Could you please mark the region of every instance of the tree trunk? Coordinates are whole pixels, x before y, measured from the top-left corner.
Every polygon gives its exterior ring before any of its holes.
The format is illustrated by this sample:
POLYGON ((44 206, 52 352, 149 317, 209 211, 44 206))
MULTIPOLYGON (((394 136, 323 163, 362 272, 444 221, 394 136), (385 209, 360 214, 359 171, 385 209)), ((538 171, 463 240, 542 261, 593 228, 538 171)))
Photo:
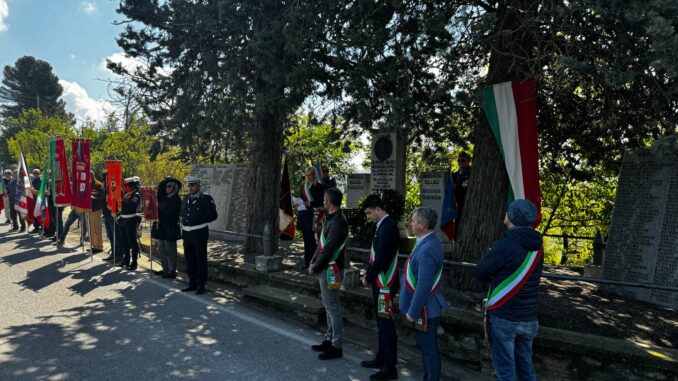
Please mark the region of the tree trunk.
MULTIPOLYGON (((504 162, 484 113, 474 131, 474 145, 473 166, 464 208, 460 217, 459 241, 453 254, 455 259, 467 262, 478 263, 493 241, 502 237, 504 231, 503 220, 507 209, 508 191, 509 184, 504 162)), ((535 74, 530 64, 535 44, 533 26, 537 3, 531 0, 499 1, 495 29, 491 49, 489 69, 486 84, 493 84, 508 81, 525 79, 535 74)), ((455 267, 451 269, 450 284, 459 289, 482 290, 480 283, 476 281, 473 269, 455 267)))
MULTIPOLYGON (((271 97, 263 96, 257 98, 255 109, 255 121, 252 132, 251 172, 249 182, 251 191, 248 197, 246 231, 250 234, 263 236, 265 224, 268 224, 270 229, 270 240, 272 251, 276 251, 278 247, 279 201, 279 187, 281 172, 281 164, 283 145, 283 117, 275 112, 276 108, 265 100, 271 97)), ((263 242, 261 238, 247 237, 244 246, 247 261, 252 262, 255 255, 263 254, 263 242)))

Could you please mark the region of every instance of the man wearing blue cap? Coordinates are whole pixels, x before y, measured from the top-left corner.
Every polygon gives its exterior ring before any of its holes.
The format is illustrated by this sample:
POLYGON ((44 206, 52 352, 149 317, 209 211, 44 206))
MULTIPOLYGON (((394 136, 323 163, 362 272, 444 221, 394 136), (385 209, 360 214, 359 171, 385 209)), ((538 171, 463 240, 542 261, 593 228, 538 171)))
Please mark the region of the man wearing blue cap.
POLYGON ((504 222, 507 228, 505 239, 494 242, 476 268, 476 278, 482 282, 490 282, 490 287, 485 305, 485 321, 486 337, 489 336, 493 364, 498 381, 515 380, 528 381, 537 380, 532 361, 532 344, 538 330, 538 289, 543 266, 542 243, 542 235, 530 226, 537 220, 538 209, 530 200, 520 199, 510 203, 504 222))

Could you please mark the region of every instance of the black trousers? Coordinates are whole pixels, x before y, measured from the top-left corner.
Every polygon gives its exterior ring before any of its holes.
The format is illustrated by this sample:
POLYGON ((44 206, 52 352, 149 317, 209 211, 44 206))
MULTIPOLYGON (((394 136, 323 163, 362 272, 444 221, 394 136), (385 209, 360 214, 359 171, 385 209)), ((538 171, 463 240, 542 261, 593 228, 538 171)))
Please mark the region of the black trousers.
MULTIPOLYGON (((381 363, 384 368, 395 369, 397 364, 397 336, 395 324, 395 320, 379 317, 377 313, 377 302, 379 294, 379 288, 374 281, 372 285, 373 303, 373 311, 375 315, 378 328, 378 349, 376 359, 381 363)), ((392 301, 395 302, 395 293, 392 293, 392 301)))
POLYGON ((130 253, 131 255, 131 262, 136 263, 138 258, 139 250, 137 239, 137 228, 140 218, 133 218, 129 219, 120 219, 121 240, 118 242, 122 244, 123 252, 123 264, 128 265, 130 264, 130 253))
POLYGON ((183 231, 182 235, 183 241, 184 254, 187 266, 187 273, 189 280, 189 286, 196 287, 204 287, 207 280, 207 243, 210 230, 206 227, 192 231, 183 231))
POLYGON ((304 262, 306 267, 308 267, 317 247, 317 244, 314 231, 311 229, 303 229, 302 234, 304 242, 304 262))

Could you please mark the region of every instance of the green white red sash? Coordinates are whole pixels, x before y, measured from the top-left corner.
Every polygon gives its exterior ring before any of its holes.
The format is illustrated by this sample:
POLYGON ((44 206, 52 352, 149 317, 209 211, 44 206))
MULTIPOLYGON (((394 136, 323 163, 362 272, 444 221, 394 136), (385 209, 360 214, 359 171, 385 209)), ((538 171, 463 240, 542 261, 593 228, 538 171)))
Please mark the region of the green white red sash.
MULTIPOLYGON (((381 271, 377 276, 376 281, 379 288, 379 294, 377 302, 377 315, 383 318, 394 318, 392 298, 390 289, 394 284, 397 272, 397 267, 398 257, 396 253, 391 264, 386 272, 381 271)), ((376 253, 374 249, 374 245, 372 245, 370 255, 370 266, 374 263, 376 257, 376 253)))
POLYGON ((489 290, 487 298, 484 302, 486 311, 499 308, 518 292, 529 278, 542 255, 542 250, 541 248, 535 251, 528 252, 524 260, 518 269, 495 288, 489 290))
MULTIPOLYGON (((414 296, 417 281, 414 273, 411 268, 410 263, 412 257, 415 253, 419 243, 419 242, 416 243, 409 257, 405 267, 405 285, 409 292, 414 296)), ((426 308, 424 305, 419 318, 415 322, 415 329, 426 332, 428 329, 428 321, 426 308)), ((440 285, 443 267, 442 263, 440 268, 434 277, 434 281, 429 296, 433 295, 438 289, 440 285)))
MULTIPOLYGON (((340 254, 342 254, 344 250, 346 242, 346 238, 335 252, 334 252, 326 270, 327 288, 330 290, 339 289, 342 281, 342 277, 341 272, 336 262, 340 254)), ((323 229, 321 235, 319 245, 320 253, 325 249, 326 243, 325 233, 323 229)))
POLYGON ((311 192, 311 185, 309 182, 305 182, 303 187, 302 188, 302 195, 301 193, 302 198, 303 198, 310 203, 314 201, 314 199, 311 192))

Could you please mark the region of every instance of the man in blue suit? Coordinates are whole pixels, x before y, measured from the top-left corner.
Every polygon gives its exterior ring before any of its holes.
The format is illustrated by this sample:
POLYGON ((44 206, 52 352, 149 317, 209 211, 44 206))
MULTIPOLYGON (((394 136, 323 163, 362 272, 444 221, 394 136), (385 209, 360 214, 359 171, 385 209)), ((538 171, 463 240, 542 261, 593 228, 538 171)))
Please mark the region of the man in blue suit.
POLYGON ((437 214, 432 208, 421 207, 414 210, 411 217, 410 224, 412 231, 416 237, 416 243, 405 266, 402 282, 400 297, 400 309, 409 321, 414 322, 417 330, 415 337, 418 346, 422 352, 424 375, 424 380, 439 380, 441 372, 441 362, 437 339, 437 329, 441 313, 450 308, 440 292, 440 284, 443 266, 443 252, 441 244, 434 231, 437 221, 437 214))

